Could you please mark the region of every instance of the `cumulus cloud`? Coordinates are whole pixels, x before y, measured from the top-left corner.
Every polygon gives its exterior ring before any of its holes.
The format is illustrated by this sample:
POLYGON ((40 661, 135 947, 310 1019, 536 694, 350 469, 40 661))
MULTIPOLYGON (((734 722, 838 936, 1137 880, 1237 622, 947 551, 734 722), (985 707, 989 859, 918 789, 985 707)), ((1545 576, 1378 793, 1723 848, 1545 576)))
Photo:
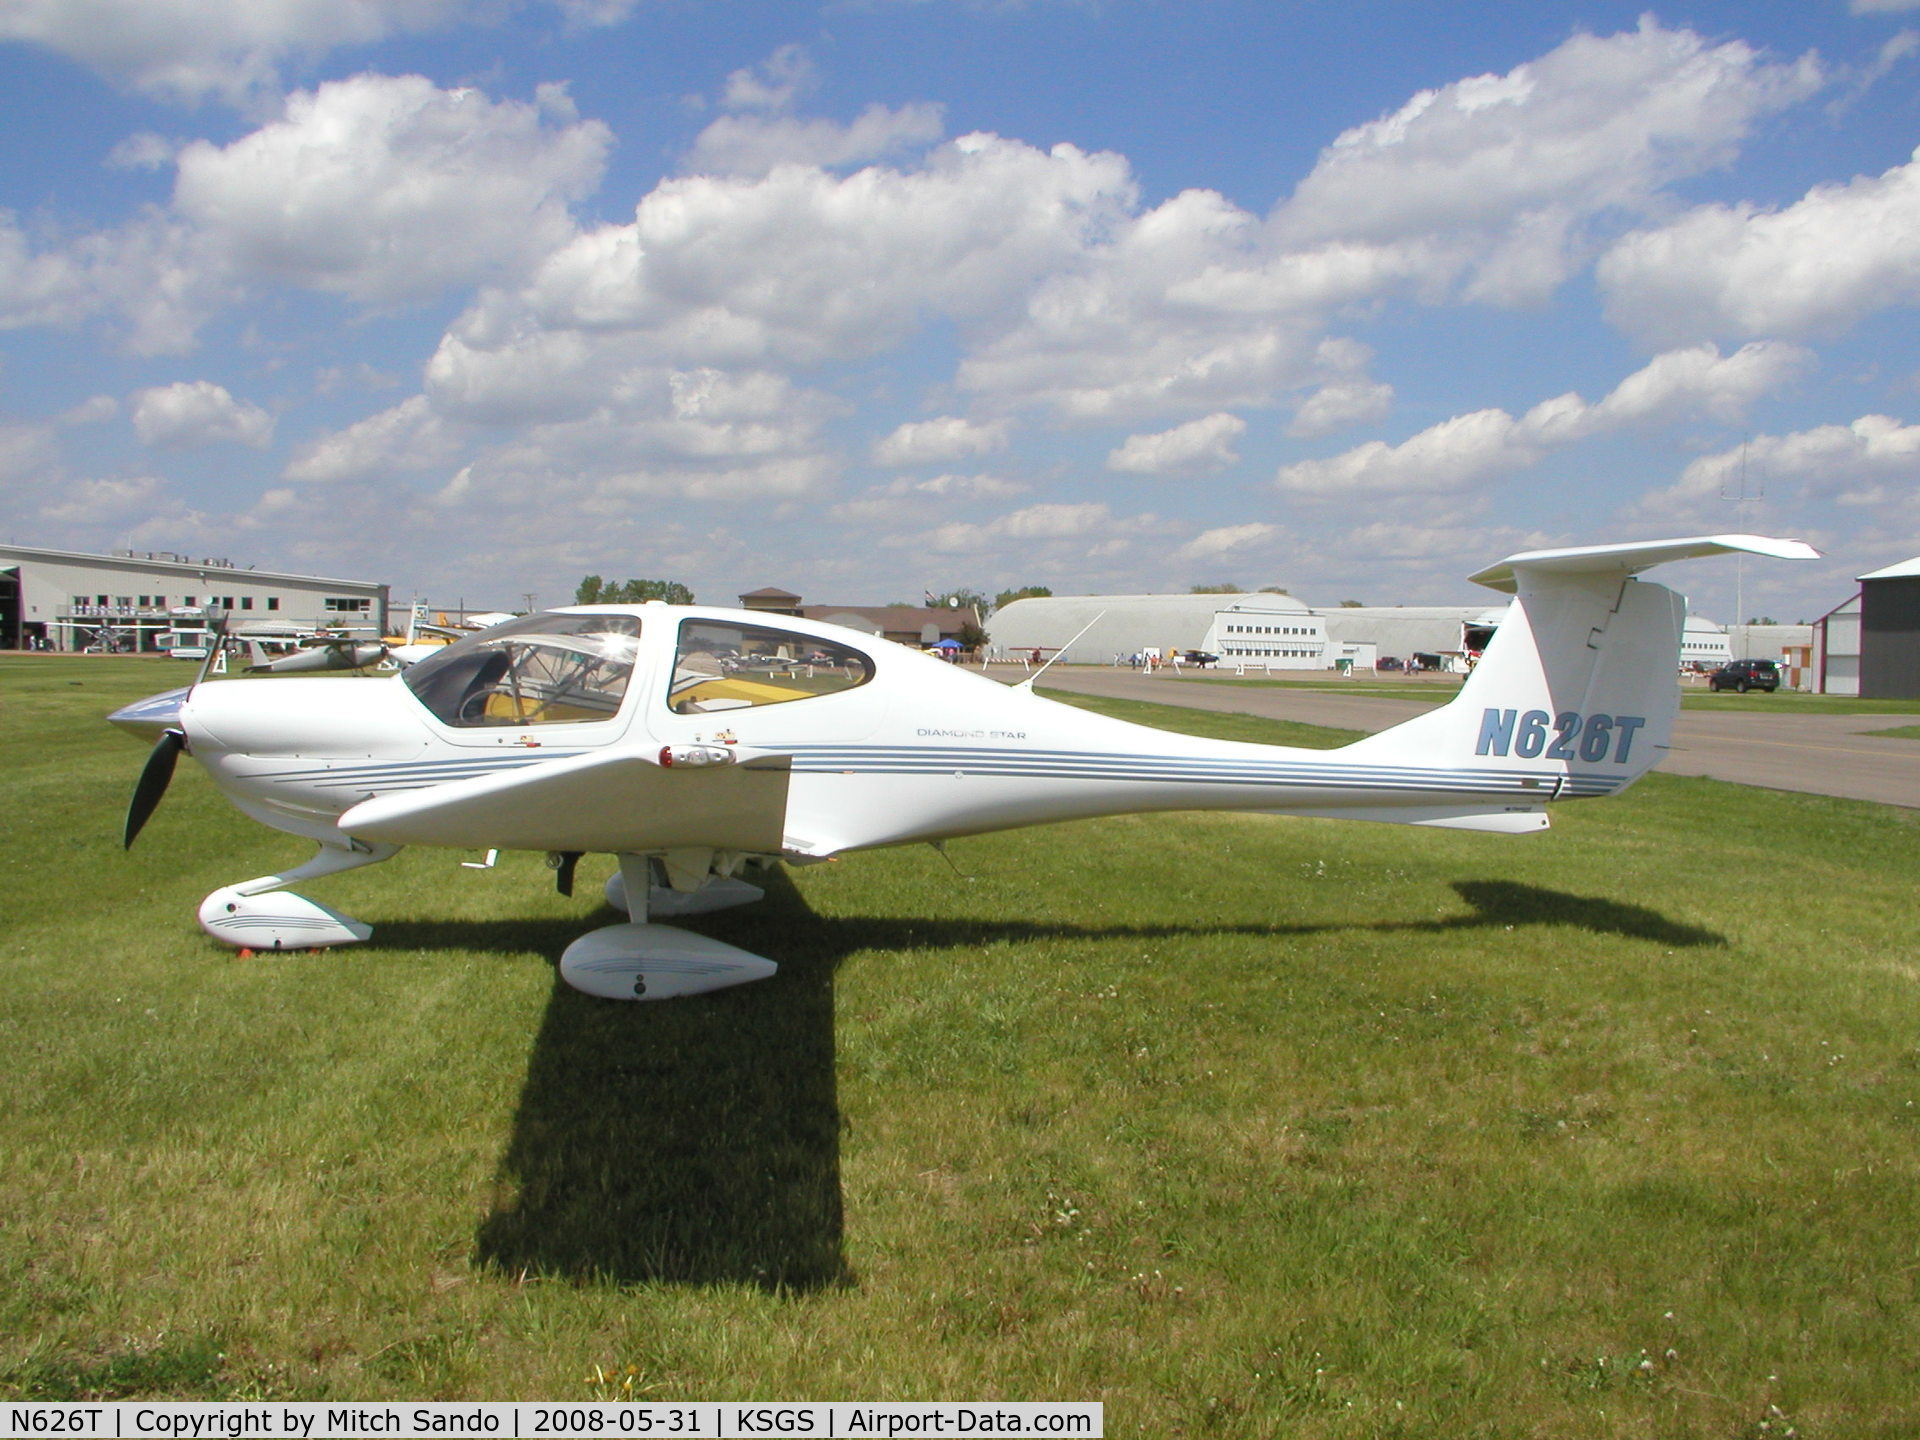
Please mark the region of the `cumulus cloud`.
POLYGON ((452 456, 453 437, 421 396, 412 399, 305 446, 286 466, 282 478, 297 482, 316 483, 380 478, 394 473, 431 469, 445 464, 452 456))
POLYGON ((1163 475, 1224 469, 1238 462, 1239 456, 1231 447, 1246 432, 1246 421, 1226 412, 1219 412, 1159 433, 1133 435, 1107 456, 1106 465, 1109 470, 1144 475, 1163 475))
POLYGON ((1544 452, 1530 426, 1502 410, 1490 409, 1450 418, 1395 446, 1375 440, 1328 459, 1302 461, 1281 467, 1274 480, 1280 489, 1323 498, 1355 492, 1405 494, 1457 492, 1492 476, 1518 470, 1537 462, 1544 452))
POLYGON ((450 329, 428 368, 429 392, 458 399, 471 413, 524 414, 550 403, 570 403, 560 392, 593 385, 611 357, 647 355, 682 365, 810 365, 880 353, 910 337, 932 316, 945 316, 970 329, 1014 310, 1038 277, 1066 266, 1132 201, 1132 181, 1122 160, 1061 145, 1048 152, 983 134, 941 145, 913 170, 873 167, 842 178, 819 168, 784 166, 761 178, 690 176, 667 180, 640 201, 633 224, 596 228, 553 253, 524 288, 487 294, 450 329))
POLYGON ((718 118, 700 133, 687 157, 686 167, 692 171, 759 176, 782 164, 834 168, 893 158, 939 142, 944 133, 944 108, 934 103, 914 103, 894 109, 877 103, 868 106, 852 121, 844 124, 824 118, 802 119, 790 116, 731 115, 718 118))
POLYGON ((1295 438, 1316 438, 1384 419, 1391 407, 1394 391, 1391 385, 1362 378, 1329 381, 1300 404, 1286 431, 1295 438))
POLYGON ((1374 381, 1366 372, 1374 353, 1369 347, 1348 337, 1328 337, 1316 346, 1314 372, 1319 386, 1298 405, 1286 433, 1296 438, 1315 438, 1381 420, 1389 412, 1394 393, 1392 385, 1374 381))
MULTIPOLYGON (((0 39, 35 43, 60 53, 114 80, 159 98, 194 104, 211 97, 239 106, 278 86, 281 68, 289 59, 316 57, 340 46, 371 43, 395 34, 420 33, 497 18, 501 9, 487 0, 252 0, 243 4, 207 4, 200 0, 9 0, 0 7, 0 39)), ((612 24, 625 17, 635 0, 555 0, 562 14, 573 25, 612 24)))
POLYGON ((179 146, 159 135, 149 132, 140 132, 122 139, 109 153, 106 163, 109 169, 146 170, 158 170, 173 162, 179 146))
POLYGON ((1008 425, 1005 421, 977 422, 960 417, 944 416, 926 421, 905 423, 873 445, 871 455, 876 464, 891 467, 902 467, 944 463, 1003 450, 1008 442, 1008 425))
POLYGON ((1623 218, 1659 211, 1672 184, 1727 163, 1759 120, 1810 96, 1823 81, 1815 59, 1773 64, 1738 42, 1716 45, 1647 20, 1634 32, 1606 37, 1579 34, 1533 63, 1418 95, 1399 111, 1340 136, 1294 193, 1262 220, 1210 192, 1190 191, 1115 225, 1071 267, 1043 278, 1030 296, 1022 322, 975 345, 959 367, 961 387, 1008 404, 1048 406, 1071 418, 1100 419, 1268 404, 1278 392, 1318 384, 1323 392, 1303 405, 1302 434, 1322 433, 1382 412, 1391 395, 1359 375, 1327 376, 1315 353, 1328 317, 1344 307, 1403 295, 1432 304, 1462 299, 1509 305, 1539 302, 1561 284, 1623 218))
POLYGON ((1205 561, 1264 542, 1281 533, 1278 526, 1261 522, 1250 523, 1207 530, 1178 548, 1171 557, 1178 561, 1205 561))
POLYGON ((818 88, 818 73, 805 47, 797 43, 778 47, 765 61, 733 71, 728 75, 723 92, 723 103, 729 110, 779 112, 790 111, 796 101, 818 88))
POLYGON ((1012 543, 1069 541, 1079 545, 1116 538, 1120 533, 1139 530, 1152 517, 1116 518, 1105 503, 1042 503, 1014 511, 983 523, 949 522, 908 540, 942 554, 990 552, 1012 543))
POLYGON ((870 488, 858 497, 834 506, 831 513, 835 520, 859 526, 889 525, 920 519, 978 501, 1005 499, 1027 492, 1028 486, 996 475, 947 473, 924 480, 902 478, 870 488))
POLYGON ((640 504, 657 511, 659 501, 784 501, 821 494, 839 473, 841 458, 818 442, 819 428, 845 408, 830 395, 797 387, 779 373, 635 366, 618 370, 588 406, 559 418, 514 426, 503 439, 421 394, 308 445, 287 467, 283 478, 296 483, 384 485, 409 474, 453 469, 454 476, 428 499, 437 508, 465 506, 512 518, 530 539, 554 528, 554 518, 576 512, 608 517, 629 514, 640 504))
POLYGON ((179 153, 174 213, 216 244, 235 272, 245 278, 295 284, 378 304, 421 298, 530 263, 564 243, 574 233, 568 207, 598 185, 612 135, 599 121, 553 125, 540 105, 490 100, 475 90, 442 90, 421 77, 363 75, 290 96, 282 118, 223 148, 197 141, 179 153))
POLYGON ((1375 439, 1332 458, 1303 461, 1281 467, 1275 478, 1280 489, 1320 498, 1353 492, 1412 495, 1456 493, 1538 463, 1549 451, 1599 434, 1704 415, 1720 421, 1737 420, 1754 400, 1788 382, 1811 362, 1808 353, 1792 345, 1755 343, 1726 358, 1710 345, 1664 354, 1622 381, 1601 401, 1591 404, 1572 392, 1542 402, 1519 418, 1499 408, 1453 417, 1393 446, 1375 439))
POLYGON ((1500 75, 1484 75, 1418 94, 1397 112, 1340 135, 1270 223, 1291 249, 1332 241, 1424 249, 1429 283, 1463 273, 1468 296, 1500 304, 1540 300, 1570 274, 1592 221, 1609 213, 1645 212, 1664 186, 1728 163, 1757 120, 1808 98, 1824 81, 1815 58, 1775 65, 1738 41, 1712 46, 1691 32, 1664 29, 1648 17, 1635 32, 1606 37, 1577 34, 1547 55, 1500 75))
POLYGON ((151 504, 164 488, 164 482, 153 476, 81 480, 63 488, 59 495, 40 508, 39 513, 43 519, 58 523, 97 523, 102 513, 116 513, 123 516, 151 504))
POLYGON ((141 353, 184 352, 211 313, 258 286, 285 284, 332 292, 371 306, 430 299, 446 287, 508 277, 567 242, 574 230, 568 207, 597 186, 611 135, 599 122, 570 122, 553 91, 543 103, 494 102, 471 90, 440 90, 422 78, 365 75, 290 96, 282 117, 222 148, 201 140, 180 149, 171 205, 149 208, 122 226, 37 252, 11 217, 0 213, 0 326, 69 325, 110 314, 127 327, 129 347, 141 353))
POLYGON ((760 176, 781 164, 826 167, 842 167, 904 154, 938 142, 944 133, 942 106, 919 102, 894 109, 877 103, 869 105, 854 121, 844 124, 824 118, 801 119, 791 114, 796 102, 818 88, 817 72, 803 47, 788 44, 759 65, 735 71, 727 79, 722 103, 729 112, 713 122, 697 137, 685 163, 689 171, 760 176))
POLYGON ((265 411, 252 403, 236 400, 223 386, 203 380, 141 390, 133 398, 132 421, 141 443, 157 449, 182 450, 199 448, 218 443, 236 443, 264 449, 273 441, 274 419, 265 411))
MULTIPOLYGON (((527 423, 589 414, 613 374, 639 363, 795 369, 881 354, 934 325, 950 327, 961 352, 953 383, 984 416, 1038 407, 1070 420, 1129 425, 1232 413, 1301 393, 1291 433, 1310 438, 1383 418, 1393 390, 1324 350, 1331 315, 1398 295, 1428 300, 1536 298, 1563 277, 1601 226, 1664 204, 1663 188, 1728 159, 1754 123, 1820 83, 1814 61, 1773 65, 1747 49, 1646 23, 1623 36, 1577 36, 1527 67, 1436 91, 1340 138, 1294 195, 1263 219, 1208 191, 1186 191, 1142 211, 1135 180, 1122 157, 974 134, 916 150, 939 133, 928 110, 875 111, 849 127, 795 116, 814 79, 805 52, 791 47, 728 80, 723 121, 692 159, 707 172, 669 178, 640 199, 631 222, 578 233, 550 253, 524 283, 487 290, 448 331, 428 368, 427 391, 437 408, 478 423, 527 423), (889 148, 906 146, 850 175, 833 167, 889 148), (723 135, 767 152, 720 153, 723 135)), ((906 463, 949 464, 966 451, 906 463)))
POLYGON ((59 416, 59 424, 67 426, 96 424, 116 418, 120 410, 119 402, 113 397, 106 395, 95 395, 70 408, 59 416))
POLYGON ((1626 236, 1603 257, 1598 269, 1610 320, 1654 343, 1727 335, 1815 336, 1837 333, 1877 310, 1920 301, 1920 150, 1910 162, 1842 185, 1816 187, 1794 205, 1773 212, 1749 204, 1700 206, 1670 224, 1626 236))
POLYGON ((1800 492, 1846 505, 1875 506, 1888 502, 1911 503, 1916 495, 1915 478, 1920 472, 1920 427, 1883 415, 1866 415, 1846 425, 1832 424, 1779 436, 1758 435, 1740 446, 1690 462, 1675 485, 1648 495, 1634 508, 1637 515, 1662 519, 1701 515, 1724 507, 1723 499, 1745 483, 1751 489, 1787 481, 1800 492))

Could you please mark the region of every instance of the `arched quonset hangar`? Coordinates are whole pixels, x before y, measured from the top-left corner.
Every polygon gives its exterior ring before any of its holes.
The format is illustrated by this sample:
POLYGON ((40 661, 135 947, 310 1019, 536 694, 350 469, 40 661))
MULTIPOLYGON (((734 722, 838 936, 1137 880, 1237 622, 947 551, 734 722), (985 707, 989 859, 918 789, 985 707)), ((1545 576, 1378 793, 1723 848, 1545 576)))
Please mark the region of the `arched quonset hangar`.
POLYGON ((1344 658, 1365 669, 1380 657, 1438 656, 1451 668, 1464 668, 1465 656, 1481 651, 1505 612, 1505 605, 1458 607, 1349 607, 1319 612, 1291 596, 1263 593, 1228 595, 1136 595, 1027 598, 1013 602, 994 615, 987 625, 996 653, 1017 658, 1037 650, 1048 659, 1064 650, 1066 663, 1108 664, 1154 650, 1164 656, 1192 649, 1218 655, 1222 665, 1249 664, 1275 669, 1327 670, 1344 658))
POLYGON ((1683 631, 1680 658, 1683 665, 1693 665, 1709 671, 1729 662, 1733 657, 1728 628, 1705 617, 1689 613, 1686 617, 1683 631))
POLYGON ((995 654, 1018 657, 1038 650, 1049 660, 1064 650, 1064 663, 1107 664, 1150 650, 1166 655, 1188 650, 1203 650, 1226 659, 1251 653, 1293 651, 1299 654, 1262 656, 1278 666, 1288 659, 1301 668, 1325 666, 1326 633, 1320 617, 1291 595, 1264 594, 1195 594, 1032 597, 1013 601, 993 615, 986 625, 995 654))

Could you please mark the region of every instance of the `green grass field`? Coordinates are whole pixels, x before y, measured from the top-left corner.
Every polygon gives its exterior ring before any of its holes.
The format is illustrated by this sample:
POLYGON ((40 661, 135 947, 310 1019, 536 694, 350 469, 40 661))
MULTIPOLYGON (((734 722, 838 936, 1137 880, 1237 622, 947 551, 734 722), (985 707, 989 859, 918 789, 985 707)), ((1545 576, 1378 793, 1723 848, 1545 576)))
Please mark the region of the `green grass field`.
MULTIPOLYGON (((1909 1437, 1920 1427, 1920 963, 1912 938, 1920 817, 1902 810, 1655 775, 1620 800, 1564 807, 1548 835, 1517 839, 1262 817, 1150 816, 1021 832, 862 856, 777 877, 765 903, 688 924, 782 961, 771 982, 658 1006, 598 1003, 556 983, 558 951, 595 923, 605 856, 583 862, 577 898, 558 898, 539 856, 509 855, 490 873, 427 850, 307 890, 379 927, 365 946, 245 961, 199 934, 192 911, 208 890, 303 858, 305 846, 240 819, 190 763, 132 853, 117 838, 142 749, 99 721, 116 704, 181 682, 187 666, 122 660, 0 660, 0 1029, 10 1072, 0 1102, 0 1397, 1100 1399, 1116 1436, 1909 1437)), ((1252 739, 1260 721, 1132 706, 1117 713, 1252 739)))

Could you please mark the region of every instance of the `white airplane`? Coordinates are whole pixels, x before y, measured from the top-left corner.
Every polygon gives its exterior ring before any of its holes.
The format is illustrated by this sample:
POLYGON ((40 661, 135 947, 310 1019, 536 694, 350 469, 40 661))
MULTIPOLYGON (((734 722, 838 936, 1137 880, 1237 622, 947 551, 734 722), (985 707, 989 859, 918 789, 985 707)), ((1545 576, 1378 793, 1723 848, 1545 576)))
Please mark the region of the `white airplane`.
POLYGON ((1517 834, 1545 829, 1552 802, 1618 794, 1665 754, 1679 703, 1676 670, 1686 603, 1673 590, 1631 577, 1660 562, 1735 551, 1785 558, 1818 558, 1802 542, 1727 535, 1519 553, 1472 578, 1516 597, 1481 661, 1450 704, 1333 752, 1194 738, 1094 715, 884 640, 797 618, 665 603, 571 607, 519 617, 445 647, 393 677, 198 684, 124 707, 109 719, 156 742, 127 817, 128 846, 153 812, 184 749, 245 815, 319 845, 307 864, 214 891, 199 908, 201 926, 224 943, 264 950, 366 940, 372 927, 282 887, 385 860, 406 844, 547 851, 566 894, 581 853, 613 853, 619 863, 606 895, 630 920, 591 931, 565 949, 560 973, 579 990, 613 999, 664 999, 768 977, 776 962, 656 921, 759 899, 742 875, 776 860, 805 865, 854 851, 1099 815, 1209 809, 1379 821, 1517 834))

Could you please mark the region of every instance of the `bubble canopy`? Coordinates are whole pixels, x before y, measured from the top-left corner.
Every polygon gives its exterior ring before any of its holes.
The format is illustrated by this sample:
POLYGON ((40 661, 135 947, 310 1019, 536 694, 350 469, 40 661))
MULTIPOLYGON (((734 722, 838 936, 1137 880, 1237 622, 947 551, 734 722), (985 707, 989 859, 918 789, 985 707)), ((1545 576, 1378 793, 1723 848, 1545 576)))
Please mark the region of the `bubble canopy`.
POLYGON ((641 619, 630 614, 536 612, 465 638, 408 668, 402 678, 411 692, 441 723, 460 728, 509 727, 613 720, 631 684, 640 634, 641 619))

